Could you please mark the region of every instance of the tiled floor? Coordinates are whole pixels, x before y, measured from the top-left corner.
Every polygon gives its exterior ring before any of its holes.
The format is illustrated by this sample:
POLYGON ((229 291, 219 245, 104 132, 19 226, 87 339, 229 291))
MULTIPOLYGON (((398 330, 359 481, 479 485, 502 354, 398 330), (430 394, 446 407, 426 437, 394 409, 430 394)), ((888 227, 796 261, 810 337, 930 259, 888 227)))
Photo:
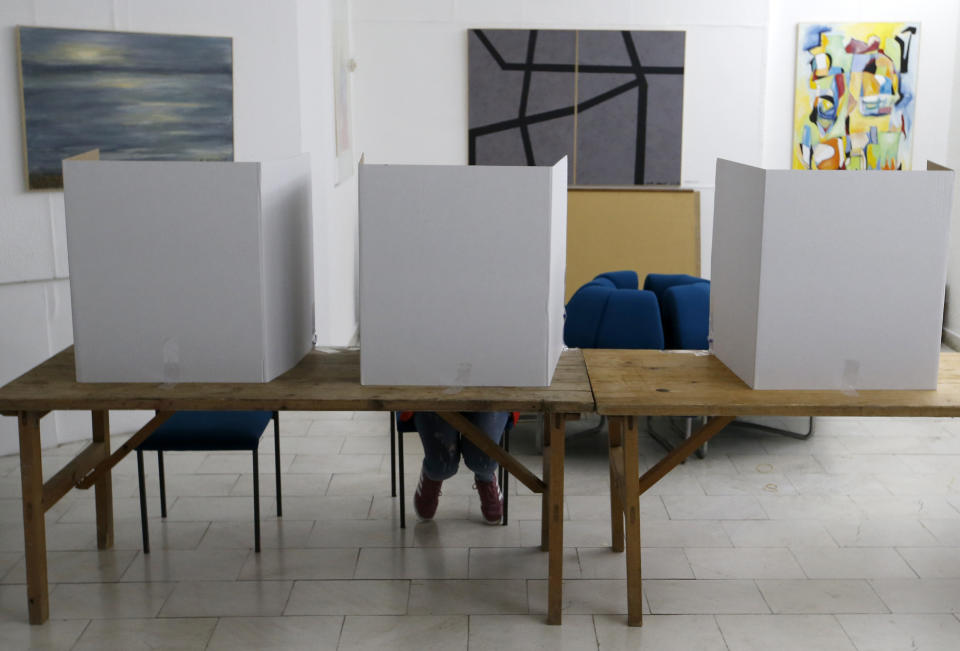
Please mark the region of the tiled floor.
MULTIPOLYGON (((96 552, 92 493, 74 491, 47 514, 51 620, 43 627, 27 626, 17 457, 0 457, 0 649, 444 649, 485 649, 880 650, 960 648, 960 420, 818 419, 816 435, 805 441, 742 429, 725 431, 712 442, 706 460, 691 459, 642 497, 645 613, 643 629, 625 627, 624 556, 611 553, 605 436, 579 438, 567 443, 564 626, 545 626, 546 555, 538 550, 540 501, 513 481, 510 526, 484 527, 467 473, 446 483, 437 520, 399 530, 396 500, 390 497, 387 416, 367 413, 292 413, 281 416, 284 518, 275 518, 272 437, 266 434, 261 450, 264 551, 253 554, 250 460, 248 454, 167 454, 169 518, 159 519, 154 457, 147 457, 153 553, 141 554, 135 463, 130 456, 115 471, 116 546, 112 551, 96 552)), ((533 437, 521 427, 513 436, 513 451, 538 467, 533 437)), ((408 497, 417 482, 419 441, 407 435, 408 497)), ((43 462, 49 477, 82 443, 46 451, 43 462)), ((647 435, 641 435, 641 465, 649 466, 664 453, 647 435)))

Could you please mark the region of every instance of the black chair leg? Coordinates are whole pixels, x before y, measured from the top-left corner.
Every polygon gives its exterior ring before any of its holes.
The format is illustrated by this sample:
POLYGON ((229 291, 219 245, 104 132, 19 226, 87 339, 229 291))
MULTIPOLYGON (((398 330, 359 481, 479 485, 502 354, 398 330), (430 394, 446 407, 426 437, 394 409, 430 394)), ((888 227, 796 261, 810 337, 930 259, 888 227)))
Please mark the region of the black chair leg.
POLYGON ((136 452, 137 457, 138 477, 140 508, 142 531, 144 554, 150 554, 147 514, 144 465, 143 458, 143 453, 139 448, 136 452))
MULTIPOLYGON (((507 527, 508 521, 509 489, 509 472, 505 471, 501 465, 500 470, 502 474, 502 480, 501 484, 503 493, 503 510, 502 525, 507 527)), ((509 430, 505 430, 503 437, 503 447, 505 452, 509 452, 509 430)))
POLYGON ((391 466, 391 497, 397 497, 396 480, 396 424, 396 416, 395 412, 389 412, 390 418, 390 444, 391 466))
POLYGON ((167 517, 167 510, 165 484, 165 475, 163 457, 163 452, 159 450, 157 451, 158 458, 158 470, 160 494, 161 515, 162 519, 167 517))
POLYGON ((253 462, 253 489, 254 513, 255 552, 259 553, 261 550, 260 525, 259 485, 259 476, 258 453, 256 449, 252 452, 253 462))
MULTIPOLYGON (((405 528, 405 494, 404 471, 403 434, 398 428, 396 434, 398 453, 398 480, 400 507, 400 524, 401 528, 405 528)), ((395 416, 391 415, 392 419, 395 416)))
POLYGON ((281 475, 280 466, 280 443, 279 420, 279 413, 276 411, 273 412, 274 427, 275 449, 276 502, 277 510, 277 516, 282 517, 281 475))

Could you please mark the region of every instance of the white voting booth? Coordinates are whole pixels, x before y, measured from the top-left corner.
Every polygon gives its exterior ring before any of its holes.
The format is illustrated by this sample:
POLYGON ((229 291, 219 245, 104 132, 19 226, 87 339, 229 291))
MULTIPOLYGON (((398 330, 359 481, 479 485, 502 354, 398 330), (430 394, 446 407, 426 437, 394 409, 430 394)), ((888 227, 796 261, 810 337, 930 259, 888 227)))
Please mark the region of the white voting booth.
POLYGON ((549 386, 562 349, 566 231, 566 158, 551 167, 384 165, 361 164, 359 172, 360 212, 360 310, 362 383, 366 385, 549 386))
POLYGON ((935 389, 937 381, 954 172, 931 164, 928 171, 893 172, 885 171, 836 172, 767 170, 718 159, 713 238, 710 319, 712 353, 754 389, 935 389))
POLYGON ((266 162, 154 162, 70 160, 64 162, 64 190, 77 377, 80 382, 267 382, 291 368, 313 347, 314 307, 310 163, 308 154, 286 160, 266 162))

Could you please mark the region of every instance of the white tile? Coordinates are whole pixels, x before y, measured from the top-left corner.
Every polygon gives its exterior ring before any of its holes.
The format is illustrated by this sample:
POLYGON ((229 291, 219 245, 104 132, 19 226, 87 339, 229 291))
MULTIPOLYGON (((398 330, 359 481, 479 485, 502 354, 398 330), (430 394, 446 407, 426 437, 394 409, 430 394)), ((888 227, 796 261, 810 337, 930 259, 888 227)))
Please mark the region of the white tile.
POLYGON ((833 455, 819 454, 814 456, 826 472, 833 474, 870 474, 877 475, 908 472, 911 468, 905 462, 904 458, 899 455, 889 454, 865 454, 833 455))
POLYGON ((343 617, 224 617, 219 620, 207 647, 207 651, 258 651, 268 649, 309 649, 319 651, 334 651, 337 647, 343 617))
POLYGON ((753 455, 733 456, 731 459, 738 472, 748 476, 761 475, 778 475, 800 473, 817 473, 825 471, 823 465, 814 457, 810 455, 794 454, 785 455, 755 454, 753 455))
POLYGON ((622 617, 607 615, 596 615, 594 619, 600 651, 717 651, 728 651, 714 617, 705 615, 644 615, 642 627, 628 627, 622 617))
POLYGON ((940 544, 955 547, 960 547, 960 520, 952 519, 922 519, 921 524, 936 537, 940 544))
MULTIPOLYGON (((609 546, 612 541, 610 519, 604 520, 579 521, 573 520, 564 522, 563 535, 563 545, 567 547, 596 547, 609 546)), ((541 521, 536 521, 525 520, 520 522, 520 546, 535 546, 541 543, 541 521)))
POLYGON ((955 651, 960 639, 960 621, 949 615, 915 615, 893 614, 891 615, 837 615, 838 620, 859 651, 899 651, 903 649, 916 649, 924 651, 955 651))
MULTIPOLYGON (((290 455, 309 454, 313 455, 324 454, 339 454, 346 440, 346 436, 292 436, 281 438, 281 455, 290 455)), ((273 439, 268 440, 264 437, 260 447, 261 454, 273 452, 273 439)), ((379 455, 385 451, 382 446, 378 451, 379 455)))
POLYGON ((547 626, 543 615, 475 615, 470 617, 469 638, 469 651, 502 651, 506 649, 524 649, 524 651, 579 651, 597 649, 597 645, 592 616, 564 614, 561 626, 547 626))
MULTIPOLYGON (((178 497, 168 508, 168 519, 172 521, 244 521, 253 522, 254 508, 252 498, 244 497, 178 497)), ((262 520, 276 517, 276 502, 271 498, 260 497, 260 514, 262 520)))
POLYGON ((0 621, 0 648, 14 650, 68 651, 73 648, 75 643, 89 623, 85 620, 78 620, 66 621, 52 619, 41 625, 30 625, 24 617, 23 621, 0 621))
POLYGON ((279 616, 283 611, 292 588, 292 581, 185 581, 178 583, 160 611, 159 617, 182 617, 279 616))
POLYGON ((912 578, 917 576, 898 553, 893 548, 796 548, 792 549, 794 555, 808 577, 812 579, 835 579, 912 578))
MULTIPOLYGON (((297 454, 288 468, 283 468, 283 474, 292 473, 373 473, 378 471, 385 457, 381 455, 359 454, 349 455, 339 454, 333 455, 297 454)), ((385 481, 390 481, 388 476, 385 481)))
POLYGON ((780 614, 876 613, 890 612, 866 580, 840 579, 829 580, 760 580, 756 583, 773 613, 780 614))
MULTIPOLYGON (((572 579, 563 581, 562 614, 626 614, 627 610, 626 579, 572 579)), ((527 586, 530 613, 547 614, 548 580, 529 580, 527 586)))
POLYGON ((780 651, 806 651, 813 649, 820 651, 857 651, 835 618, 829 615, 719 615, 717 621, 730 651, 765 651, 769 649, 780 651))
POLYGON ((736 547, 836 547, 836 543, 821 523, 816 520, 732 520, 721 523, 724 529, 736 547))
MULTIPOLYGON (((511 579, 515 578, 536 579, 544 579, 548 577, 548 553, 541 551, 539 546, 533 547, 501 547, 497 548, 477 547, 469 549, 468 564, 468 573, 470 579, 511 579)), ((563 578, 580 578, 580 568, 576 549, 567 547, 563 552, 563 578)))
MULTIPOLYGON (((242 473, 252 473, 252 453, 209 453, 196 470, 200 473, 224 473, 236 475, 242 473)), ((272 480, 275 476, 275 460, 273 455, 259 454, 258 464, 261 482, 272 480)), ((281 474, 283 475, 289 472, 296 455, 281 452, 280 462, 281 474)), ((164 458, 166 467, 167 454, 164 458)))
MULTIPOLYGON (((130 550, 105 550, 101 551, 79 551, 47 552, 47 574, 49 583, 69 583, 118 581, 131 564, 138 552, 130 550)), ((25 562, 22 558, 9 571, 3 578, 3 583, 26 583, 25 562)))
POLYGON ((804 578, 804 574, 791 553, 787 549, 771 548, 689 548, 685 552, 696 579, 777 579, 804 578))
POLYGON ((960 471, 960 455, 951 455, 931 454, 927 455, 919 454, 907 454, 899 456, 900 460, 909 471, 927 474, 955 474, 960 471))
POLYGON ((480 520, 480 514, 476 513, 474 517, 468 520, 438 520, 419 522, 412 526, 408 523, 408 530, 413 532, 412 542, 416 547, 516 547, 521 545, 521 526, 517 521, 513 521, 507 526, 486 524, 480 520))
POLYGON ((163 649, 171 651, 199 651, 205 649, 216 624, 217 619, 192 618, 188 619, 128 619, 92 620, 73 649, 77 651, 133 650, 163 649))
POLYGON ((877 496, 855 496, 850 497, 868 518, 899 518, 912 517, 933 519, 938 518, 955 518, 960 519, 960 512, 951 506, 948 498, 934 496, 916 497, 890 496, 883 497, 877 496))
POLYGON ((712 520, 687 520, 681 521, 671 520, 669 521, 652 521, 648 523, 641 523, 641 538, 643 547, 713 547, 732 546, 731 541, 720 521, 712 520))
POLYGON ((698 520, 709 519, 721 520, 730 519, 742 520, 747 519, 766 519, 767 515, 755 496, 675 496, 666 495, 662 496, 671 520, 685 520, 694 519, 698 520))
POLYGON ((124 583, 60 584, 52 588, 50 595, 50 611, 55 618, 72 619, 147 618, 156 617, 167 598, 175 588, 175 583, 151 582, 149 583, 124 583))
MULTIPOLYGON (((270 518, 261 522, 261 547, 266 548, 301 548, 307 546, 307 542, 314 527, 314 521, 289 520, 285 518, 270 518)), ((199 549, 236 549, 253 550, 255 541, 253 521, 248 522, 214 522, 209 525, 199 544, 199 549)))
MULTIPOLYGON (((388 421, 352 418, 350 419, 317 419, 309 428, 306 436, 382 436, 390 431, 388 421)), ((389 450, 388 446, 385 451, 389 450)))
POLYGON ((326 491, 326 495, 336 495, 391 496, 390 479, 389 475, 373 472, 364 472, 352 473, 334 473, 326 491))
POLYGON ((249 553, 245 550, 212 549, 208 550, 176 550, 155 549, 149 554, 139 554, 120 580, 133 582, 154 581, 211 580, 237 580, 244 562, 249 553))
POLYGON ((468 550, 464 548, 398 548, 394 549, 364 548, 360 552, 355 575, 359 579, 450 579, 467 578, 468 550))
POLYGON ((707 474, 700 476, 698 480, 707 495, 768 495, 795 494, 797 490, 785 474, 770 474, 750 473, 733 475, 719 474, 707 474))
POLYGON ((402 547, 413 545, 415 526, 410 522, 406 529, 401 529, 397 520, 319 520, 306 541, 305 547, 402 547))
POLYGON ((380 651, 384 649, 392 649, 396 651, 453 651, 467 649, 468 621, 466 616, 346 616, 340 638, 339 651, 380 651))
MULTIPOLYGON (((281 476, 281 491, 283 499, 293 496, 306 496, 311 497, 325 494, 332 475, 326 473, 308 474, 298 474, 288 473, 281 476)), ((230 496, 248 496, 252 500, 253 489, 252 474, 240 474, 238 479, 231 492, 230 496)), ((276 493, 276 482, 272 476, 261 476, 260 486, 261 504, 265 500, 274 500, 276 493)))
POLYGON ((464 579, 460 580, 413 580, 410 589, 408 611, 410 615, 434 615, 457 614, 473 615, 494 614, 524 614, 528 613, 527 594, 527 582, 522 579, 491 580, 487 579, 464 579))
MULTIPOLYGON (((873 519, 850 522, 846 521, 825 521, 824 525, 840 547, 846 547, 938 546, 938 542, 935 536, 916 519, 904 519, 873 519)), ((798 547, 809 545, 792 545, 798 547)))
MULTIPOLYGON (((682 549, 678 548, 655 547, 641 549, 642 575, 644 579, 690 579, 694 578, 690 565, 682 549)), ((577 551, 579 557, 581 578, 608 579, 626 579, 626 559, 624 553, 613 553, 610 548, 579 547, 577 551)), ((572 578, 565 571, 564 578, 572 578)))
POLYGON ((238 577, 242 581, 263 581, 317 579, 343 579, 352 578, 358 553, 357 548, 319 549, 284 549, 263 549, 260 554, 249 554, 238 577))
MULTIPOLYGON (((569 512, 569 517, 573 520, 610 520, 610 496, 585 496, 567 495, 565 499, 569 512)), ((660 495, 645 495, 640 496, 639 503, 639 513, 642 523, 651 520, 664 520, 669 518, 660 495)))
POLYGON ((789 479, 800 494, 807 495, 879 495, 888 496, 892 494, 877 476, 863 473, 849 474, 809 473, 789 473, 789 479))
POLYGON ((769 613, 770 611, 755 583, 746 580, 652 580, 644 582, 644 588, 651 611, 656 614, 732 614, 769 613))
POLYGON ((406 614, 411 582, 406 580, 302 580, 296 581, 284 612, 284 616, 299 615, 401 615, 406 614))
POLYGON ((877 579, 870 582, 872 587, 893 613, 943 613, 960 612, 960 579, 924 579, 877 579))
POLYGON ((863 518, 863 512, 849 496, 843 495, 786 495, 788 496, 767 497, 761 496, 757 498, 770 519, 786 519, 790 520, 809 519, 838 519, 858 520, 863 518))
POLYGON ((882 475, 879 479, 892 494, 906 496, 943 496, 960 494, 960 479, 956 473, 918 473, 913 472, 909 473, 882 475))
POLYGON ((284 517, 293 520, 365 519, 370 514, 371 496, 314 496, 310 497, 298 496, 284 497, 283 503, 284 517))

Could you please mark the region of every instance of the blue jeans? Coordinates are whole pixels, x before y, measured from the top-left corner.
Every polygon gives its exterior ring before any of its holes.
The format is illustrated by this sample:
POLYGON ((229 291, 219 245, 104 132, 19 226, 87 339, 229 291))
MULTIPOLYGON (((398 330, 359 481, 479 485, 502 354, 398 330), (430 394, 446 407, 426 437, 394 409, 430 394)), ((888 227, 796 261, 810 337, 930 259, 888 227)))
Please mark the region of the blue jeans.
MULTIPOLYGON (((461 454, 467 467, 474 472, 477 481, 492 481, 498 467, 498 463, 484 453, 448 423, 432 412, 415 412, 414 421, 422 442, 424 451, 423 471, 428 478, 437 481, 448 479, 457 473, 461 454)), ((468 420, 484 432, 494 443, 499 444, 510 413, 506 412, 469 412, 464 414, 468 420)))

